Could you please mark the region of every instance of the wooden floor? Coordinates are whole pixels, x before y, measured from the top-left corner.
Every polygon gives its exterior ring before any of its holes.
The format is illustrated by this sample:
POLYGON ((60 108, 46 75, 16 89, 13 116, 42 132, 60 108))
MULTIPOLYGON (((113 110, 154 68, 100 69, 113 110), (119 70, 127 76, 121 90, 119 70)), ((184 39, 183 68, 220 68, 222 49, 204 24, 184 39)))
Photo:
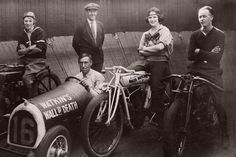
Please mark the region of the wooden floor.
MULTIPOLYGON (((119 65, 128 66, 132 62, 138 59, 138 55, 136 50, 138 46, 140 38, 141 38, 142 32, 120 32, 115 34, 106 34, 103 48, 104 52, 105 60, 104 67, 115 65, 119 65)), ((53 71, 58 74, 62 81, 68 76, 74 75, 79 72, 79 68, 77 60, 78 59, 77 55, 72 47, 72 36, 62 36, 50 38, 51 44, 53 46, 48 46, 47 53, 47 61, 53 71)), ((222 61, 222 65, 224 72, 223 76, 225 89, 228 91, 236 91, 236 71, 235 69, 236 65, 235 60, 236 62, 236 31, 226 31, 226 37, 225 52, 222 61)), ((177 73, 185 73, 188 62, 187 59, 187 48, 189 39, 191 32, 187 31, 178 33, 176 32, 172 32, 174 39, 174 52, 171 58, 171 66, 172 72, 177 73)), ((7 41, 5 42, 0 42, 0 63, 11 63, 16 61, 17 56, 15 51, 16 47, 16 41, 7 41)))

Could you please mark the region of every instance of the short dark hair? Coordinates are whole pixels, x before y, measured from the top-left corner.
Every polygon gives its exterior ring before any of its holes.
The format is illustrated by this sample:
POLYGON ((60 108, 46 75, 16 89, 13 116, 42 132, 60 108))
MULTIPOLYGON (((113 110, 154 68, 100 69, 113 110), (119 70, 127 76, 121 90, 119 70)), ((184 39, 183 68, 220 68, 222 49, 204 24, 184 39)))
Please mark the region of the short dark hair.
POLYGON ((92 62, 93 60, 92 59, 92 55, 88 53, 82 53, 80 56, 78 61, 80 61, 80 59, 85 57, 89 57, 92 62))
POLYGON ((148 23, 148 17, 150 14, 150 12, 155 12, 157 14, 159 23, 163 22, 164 20, 164 16, 161 12, 159 8, 155 7, 151 7, 153 8, 150 8, 147 12, 146 22, 148 23))
POLYGON ((203 9, 205 9, 209 11, 212 16, 214 16, 214 11, 212 7, 210 6, 204 6, 200 8, 199 8, 198 12, 203 9))

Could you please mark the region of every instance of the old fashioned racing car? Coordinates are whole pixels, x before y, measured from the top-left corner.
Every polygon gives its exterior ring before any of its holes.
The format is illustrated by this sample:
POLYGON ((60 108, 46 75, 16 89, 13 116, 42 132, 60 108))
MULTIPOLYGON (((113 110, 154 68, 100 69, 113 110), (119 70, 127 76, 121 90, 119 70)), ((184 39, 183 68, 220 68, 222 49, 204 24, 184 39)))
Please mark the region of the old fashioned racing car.
MULTIPOLYGON (((75 81, 76 77, 68 77, 64 83, 58 87, 50 91, 39 96, 33 98, 29 100, 26 100, 15 108, 12 113, 9 120, 7 139, 7 144, 16 151, 13 153, 19 153, 27 155, 25 156, 46 157, 63 157, 70 156, 71 149, 71 145, 70 126, 75 124, 74 122, 81 117, 84 110, 86 106, 92 98, 91 94, 80 84, 79 80, 75 81)), ((0 148, 6 151, 10 148, 0 148)))

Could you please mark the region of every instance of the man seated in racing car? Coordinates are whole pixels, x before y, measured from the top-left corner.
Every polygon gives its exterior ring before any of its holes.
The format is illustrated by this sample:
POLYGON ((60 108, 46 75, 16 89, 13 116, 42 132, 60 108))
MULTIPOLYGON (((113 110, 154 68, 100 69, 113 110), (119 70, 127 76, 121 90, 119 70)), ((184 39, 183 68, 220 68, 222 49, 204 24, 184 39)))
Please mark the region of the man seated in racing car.
POLYGON ((82 53, 80 58, 79 59, 80 71, 82 71, 75 76, 76 77, 82 81, 80 82, 93 96, 97 95, 102 92, 101 91, 100 87, 101 85, 105 80, 104 76, 100 73, 92 69, 91 70, 92 63, 93 65, 92 56, 90 54, 86 53, 82 53))

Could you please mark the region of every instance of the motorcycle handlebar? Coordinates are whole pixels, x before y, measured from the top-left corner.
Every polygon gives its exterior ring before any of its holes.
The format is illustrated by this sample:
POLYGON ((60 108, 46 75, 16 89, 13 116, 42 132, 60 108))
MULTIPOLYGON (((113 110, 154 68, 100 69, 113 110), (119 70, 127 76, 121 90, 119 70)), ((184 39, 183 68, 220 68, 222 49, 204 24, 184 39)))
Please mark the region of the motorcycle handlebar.
POLYGON ((198 76, 194 76, 194 80, 198 80, 203 81, 209 84, 217 89, 221 91, 224 91, 224 89, 218 85, 208 80, 198 76))
POLYGON ((15 63, 13 64, 0 64, 1 67, 16 68, 17 67, 24 67, 24 65, 15 63))
POLYGON ((111 67, 105 67, 105 70, 123 70, 128 73, 134 73, 135 71, 136 70, 131 70, 126 68, 122 66, 113 66, 111 67))
POLYGON ((223 91, 223 88, 216 84, 206 79, 199 76, 195 76, 187 74, 183 74, 181 75, 177 74, 173 74, 163 79, 163 81, 167 80, 171 78, 180 78, 181 80, 185 80, 189 78, 190 76, 193 81, 196 80, 202 81, 208 84, 209 84, 217 89, 221 91, 223 91))

